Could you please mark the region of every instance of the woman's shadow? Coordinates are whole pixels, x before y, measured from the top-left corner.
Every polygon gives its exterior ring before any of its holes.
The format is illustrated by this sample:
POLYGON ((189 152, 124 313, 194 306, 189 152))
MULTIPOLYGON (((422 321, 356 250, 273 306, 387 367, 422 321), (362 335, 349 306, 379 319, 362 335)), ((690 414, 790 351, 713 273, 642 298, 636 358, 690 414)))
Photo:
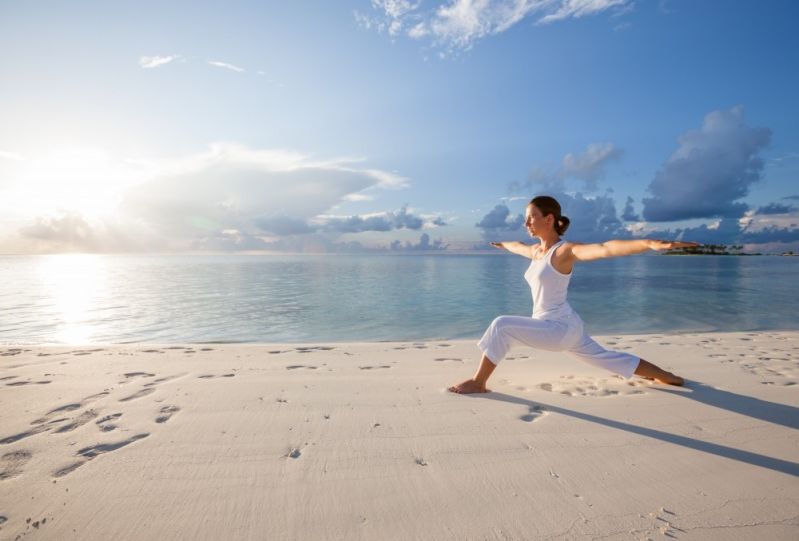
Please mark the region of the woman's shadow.
MULTIPOLYGON (((523 405, 530 408, 544 408, 549 411, 645 436, 754 465, 795 476, 799 476, 799 463, 779 459, 723 445, 707 442, 684 436, 613 420, 552 405, 545 404, 498 392, 491 392, 483 394, 472 394, 467 396, 485 398, 523 405)), ((679 389, 657 388, 659 390, 742 415, 794 429, 799 428, 799 408, 767 401, 718 389, 698 381, 687 381, 685 386, 679 389)))

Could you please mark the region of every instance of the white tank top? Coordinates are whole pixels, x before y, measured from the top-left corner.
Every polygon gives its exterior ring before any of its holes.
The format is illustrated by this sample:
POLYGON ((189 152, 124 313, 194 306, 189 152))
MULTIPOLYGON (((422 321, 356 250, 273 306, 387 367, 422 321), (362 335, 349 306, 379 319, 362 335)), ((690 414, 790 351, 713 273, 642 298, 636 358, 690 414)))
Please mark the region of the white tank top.
POLYGON ((531 288, 533 303, 533 318, 537 319, 560 320, 570 318, 574 312, 566 300, 568 286, 571 277, 571 273, 567 275, 556 270, 551 263, 552 256, 558 246, 565 241, 561 240, 552 246, 541 259, 532 259, 531 263, 524 276, 531 288))

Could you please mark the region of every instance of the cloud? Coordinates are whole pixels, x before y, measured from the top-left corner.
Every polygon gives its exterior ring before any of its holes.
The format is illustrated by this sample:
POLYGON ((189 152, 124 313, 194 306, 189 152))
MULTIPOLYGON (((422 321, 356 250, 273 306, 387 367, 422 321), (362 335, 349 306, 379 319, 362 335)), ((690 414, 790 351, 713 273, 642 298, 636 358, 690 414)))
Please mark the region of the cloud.
POLYGON ((566 181, 572 179, 582 181, 582 189, 589 192, 597 191, 598 180, 604 177, 607 164, 622 157, 623 151, 611 143, 590 143, 584 152, 575 154, 570 152, 563 157, 561 165, 553 170, 547 171, 543 166, 534 166, 525 183, 513 182, 508 186, 511 192, 538 190, 553 192, 564 192, 566 187, 566 181))
POLYGON ((537 24, 542 25, 570 18, 578 18, 607 11, 627 10, 633 0, 451 0, 440 2, 427 9, 421 9, 422 2, 411 2, 407 0, 372 0, 372 6, 377 15, 373 17, 355 11, 354 16, 358 24, 367 29, 375 29, 379 32, 386 32, 393 37, 404 33, 412 39, 430 38, 434 45, 443 49, 442 55, 469 49, 480 39, 502 33, 528 17, 536 17, 537 24))
POLYGON ((771 203, 767 205, 759 208, 758 208, 756 212, 758 214, 772 215, 773 214, 782 214, 789 213, 796 210, 796 207, 789 205, 784 205, 777 203, 771 203))
MULTIPOLYGON (((632 238, 633 236, 617 216, 614 199, 607 195, 587 197, 580 193, 572 194, 561 192, 536 193, 535 195, 549 195, 557 199, 561 206, 562 214, 570 218, 571 222, 566 237, 576 242, 600 242, 614 238, 632 238)), ((529 232, 523 227, 524 219, 523 213, 511 218, 511 210, 506 205, 502 204, 494 207, 476 226, 482 233, 484 240, 512 240, 530 242, 529 232), (499 239, 500 234, 503 238, 499 239)))
POLYGON ((148 249, 167 249, 167 244, 155 238, 147 238, 147 232, 114 220, 89 219, 77 212, 67 211, 51 216, 37 216, 31 224, 18 228, 17 238, 11 238, 6 251, 22 253, 84 252, 92 253, 127 252, 148 249))
POLYGON ((356 233, 368 231, 387 231, 403 229, 418 230, 428 224, 439 226, 446 225, 440 217, 434 217, 427 223, 424 219, 407 212, 407 206, 404 206, 396 212, 389 212, 375 213, 361 216, 357 215, 344 217, 330 216, 321 216, 313 220, 321 230, 339 233, 356 233))
POLYGON ((575 178, 585 181, 585 189, 589 191, 594 191, 598 180, 604 173, 605 166, 608 162, 619 158, 622 154, 622 150, 616 147, 611 143, 593 143, 588 145, 586 151, 581 154, 566 154, 563 159, 561 171, 560 175, 564 178, 575 178))
POLYGON ((343 198, 346 201, 352 202, 369 201, 374 200, 373 196, 368 195, 364 194, 354 193, 356 194, 349 194, 343 198))
POLYGON ((633 198, 628 196, 622 214, 622 219, 626 221, 639 221, 640 217, 634 212, 633 205, 633 198))
POLYGON ((768 128, 751 128, 744 123, 744 107, 738 105, 727 111, 713 111, 706 116, 700 129, 688 131, 678 138, 679 146, 655 175, 648 188, 653 197, 643 199, 643 217, 650 222, 675 221, 696 218, 739 217, 747 210, 747 204, 737 201, 748 194, 750 186, 760 180, 763 162, 757 154, 769 144, 771 132, 768 128))
POLYGON ((183 56, 175 54, 177 55, 159 56, 140 56, 139 63, 140 67, 147 69, 159 67, 180 59, 183 56))
POLYGON ((587 197, 580 193, 573 194, 557 193, 553 195, 561 203, 562 214, 570 218, 571 223, 566 234, 569 238, 577 242, 600 242, 614 238, 632 238, 631 234, 624 226, 622 222, 618 217, 614 199, 608 195, 600 195, 587 197))
POLYGON ((420 241, 416 244, 406 241, 404 245, 398 240, 393 241, 390 245, 390 250, 394 252, 407 251, 407 252, 430 251, 443 251, 447 249, 447 245, 440 238, 430 243, 430 237, 427 233, 423 233, 420 237, 420 241))
POLYGON ((210 60, 206 63, 213 66, 222 68, 237 72, 245 72, 245 69, 239 67, 229 63, 218 61, 210 60))
MULTIPOLYGON (((395 190, 407 187, 410 181, 398 174, 363 165, 362 159, 346 157, 320 159, 300 153, 277 149, 254 149, 231 143, 216 143, 206 152, 161 162, 149 162, 140 172, 137 182, 129 182, 130 168, 108 167, 103 180, 110 186, 119 185, 119 193, 114 206, 107 215, 89 216, 80 206, 36 210, 19 217, 0 242, 4 252, 44 251, 55 252, 82 248, 87 251, 183 251, 205 245, 240 247, 266 246, 285 236, 324 234, 335 239, 340 233, 335 220, 317 219, 353 195, 364 191, 395 190), (25 239, 37 241, 37 247, 27 250, 25 239)), ((367 230, 380 229, 369 225, 386 221, 391 229, 417 229, 444 223, 439 216, 420 218, 404 207, 398 211, 360 216, 350 222, 350 229, 367 230)), ((49 185, 58 185, 61 169, 53 168, 54 178, 47 177, 49 185)))
POLYGON ((789 195, 791 196, 786 196, 781 199, 794 200, 799 200, 799 195, 789 195))
POLYGON ((24 161, 24 157, 22 155, 13 152, 0 150, 0 159, 15 161, 24 161))
POLYGON ((500 233, 518 231, 524 222, 524 214, 519 214, 513 217, 508 207, 503 204, 497 205, 477 223, 475 225, 477 228, 482 230, 482 234, 485 240, 496 240, 496 236, 500 233))
POLYGON ((299 153, 273 149, 259 150, 229 143, 213 144, 209 152, 192 156, 164 166, 162 172, 150 181, 135 187, 126 194, 121 205, 121 210, 150 224, 165 235, 188 239, 201 232, 210 230, 235 229, 252 233, 258 230, 258 223, 279 227, 286 227, 319 215, 342 201, 346 196, 371 188, 395 189, 407 186, 407 179, 395 174, 371 168, 358 167, 356 159, 346 158, 320 161, 299 153))
POLYGON ((323 235, 316 234, 288 237, 271 240, 267 240, 234 230, 229 230, 225 232, 218 232, 196 240, 192 245, 192 249, 199 251, 228 252, 235 251, 239 252, 300 253, 315 254, 380 253, 389 253, 446 251, 449 245, 444 243, 441 239, 431 241, 429 235, 425 233, 421 235, 418 244, 407 241, 403 243, 398 239, 386 244, 366 245, 358 241, 337 241, 323 235))
POLYGON ((262 230, 279 236, 283 236, 305 234, 314 232, 315 228, 310 226, 305 220, 286 216, 274 216, 272 217, 267 217, 254 220, 254 225, 262 230))
POLYGON ((629 9, 627 6, 632 3, 625 0, 565 0, 560 3, 559 8, 553 12, 539 19, 538 24, 545 24, 569 18, 578 18, 590 15, 616 7, 624 9, 626 13, 629 9))

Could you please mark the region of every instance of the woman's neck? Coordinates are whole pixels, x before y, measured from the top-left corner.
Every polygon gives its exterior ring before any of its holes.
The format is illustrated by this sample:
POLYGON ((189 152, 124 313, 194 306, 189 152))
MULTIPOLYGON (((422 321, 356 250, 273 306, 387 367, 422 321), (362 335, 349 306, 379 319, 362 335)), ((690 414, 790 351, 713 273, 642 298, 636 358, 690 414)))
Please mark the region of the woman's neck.
POLYGON ((558 242, 561 240, 556 234, 551 235, 553 236, 539 237, 540 244, 543 251, 545 252, 558 242))

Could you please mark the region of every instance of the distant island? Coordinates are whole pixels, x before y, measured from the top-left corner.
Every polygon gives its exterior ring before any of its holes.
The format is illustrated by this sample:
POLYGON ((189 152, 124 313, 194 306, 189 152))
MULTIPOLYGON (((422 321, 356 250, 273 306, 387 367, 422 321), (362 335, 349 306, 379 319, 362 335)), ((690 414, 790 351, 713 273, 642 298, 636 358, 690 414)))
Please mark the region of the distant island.
MULTIPOLYGON (((743 245, 725 245, 706 244, 701 246, 674 249, 663 252, 662 255, 718 255, 741 256, 758 256, 765 255, 761 253, 743 252, 743 245)), ((780 254, 764 254, 766 255, 799 256, 799 254, 792 251, 788 251, 780 254)))
POLYGON ((742 256, 751 256, 764 255, 761 253, 749 253, 743 252, 743 245, 704 244, 699 246, 673 249, 663 252, 663 255, 719 255, 742 256))

